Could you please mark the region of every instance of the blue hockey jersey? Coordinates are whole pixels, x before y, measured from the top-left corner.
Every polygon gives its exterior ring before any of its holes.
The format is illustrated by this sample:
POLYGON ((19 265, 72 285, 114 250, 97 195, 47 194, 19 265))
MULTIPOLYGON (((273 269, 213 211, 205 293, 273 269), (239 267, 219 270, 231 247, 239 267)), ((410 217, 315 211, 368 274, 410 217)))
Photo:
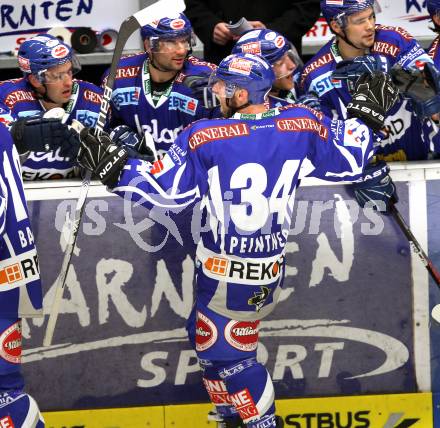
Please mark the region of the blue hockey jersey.
MULTIPOLYGON (((7 124, 19 118, 35 115, 45 111, 44 107, 38 99, 32 87, 25 78, 22 78, 0 82, 0 121, 7 124)), ((59 149, 51 152, 31 152, 22 167, 24 180, 39 180, 44 179, 67 178, 75 176, 75 160, 60 156, 59 149)), ((65 108, 69 114, 69 118, 66 123, 70 124, 74 118, 89 128, 95 126, 101 103, 103 90, 95 85, 81 80, 74 80, 71 97, 65 108)))
POLYGON ((139 202, 150 208, 155 205, 165 210, 180 209, 200 200, 200 208, 209 214, 209 230, 202 231, 197 250, 197 291, 202 303, 219 313, 233 319, 241 320, 262 318, 270 312, 277 300, 283 278, 284 250, 289 232, 296 188, 300 178, 307 175, 333 181, 351 181, 358 178, 373 152, 372 142, 373 136, 368 127, 358 120, 331 121, 320 112, 306 107, 292 105, 255 115, 237 113, 230 119, 198 120, 181 133, 164 158, 153 165, 141 160, 129 159, 113 192, 139 202))
MULTIPOLYGON (((169 148, 183 128, 192 122, 201 118, 212 117, 213 112, 204 108, 199 100, 194 97, 192 90, 182 83, 185 77, 191 75, 209 75, 214 70, 215 65, 202 61, 195 57, 190 56, 185 60, 184 67, 158 101, 154 102, 151 92, 151 84, 148 66, 148 57, 146 53, 123 57, 119 63, 112 95, 112 120, 111 125, 125 124, 140 134, 147 132, 151 134, 155 143, 156 150, 163 155, 169 148)), ((104 76, 104 82, 107 75, 108 71, 104 76)))
MULTIPOLYGON (((342 119, 347 117, 346 112, 346 105, 352 100, 346 81, 332 79, 332 73, 336 68, 337 63, 343 60, 339 52, 335 39, 331 39, 305 66, 301 78, 300 84, 305 92, 314 91, 320 98, 322 111, 328 116, 342 119)), ((387 137, 383 138, 377 151, 378 158, 390 161, 422 160, 427 158, 429 151, 429 142, 425 137, 422 121, 416 117, 408 100, 400 99, 389 112, 385 121, 385 126, 387 137)), ((415 67, 417 62, 433 62, 413 37, 405 30, 399 27, 376 25, 375 42, 369 54, 378 57, 384 65, 385 69, 389 70, 394 64, 399 64, 404 68, 415 67)))
POLYGON ((0 160, 1 164, 0 171, 0 313, 3 318, 31 317, 42 314, 42 293, 37 254, 28 214, 22 183, 19 157, 7 128, 0 123, 0 160))

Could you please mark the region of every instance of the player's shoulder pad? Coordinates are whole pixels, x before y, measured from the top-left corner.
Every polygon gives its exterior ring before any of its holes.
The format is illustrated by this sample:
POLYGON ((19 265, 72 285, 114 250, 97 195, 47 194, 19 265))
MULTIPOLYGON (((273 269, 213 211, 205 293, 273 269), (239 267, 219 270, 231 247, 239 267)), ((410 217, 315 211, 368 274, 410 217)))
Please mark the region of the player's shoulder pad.
POLYGON ((277 108, 282 116, 302 117, 306 117, 321 121, 324 119, 325 115, 321 112, 310 107, 302 104, 290 104, 285 106, 277 108))
POLYGON ((212 73, 217 67, 215 64, 204 61, 194 56, 189 55, 186 60, 182 72, 187 75, 204 73, 203 74, 212 73))
MULTIPOLYGON (((147 57, 147 55, 144 51, 139 53, 124 56, 119 60, 115 79, 117 80, 121 79, 134 78, 138 75, 143 63, 147 57)), ((105 85, 110 70, 110 66, 104 73, 102 77, 102 86, 105 85)))
POLYGON ((100 105, 102 101, 103 90, 104 89, 90 82, 74 79, 78 83, 79 89, 79 96, 86 102, 100 105))
POLYGON ((331 64, 335 62, 335 60, 330 48, 333 42, 333 38, 321 48, 310 61, 307 62, 303 68, 301 76, 299 80, 300 86, 303 87, 313 76, 321 74, 331 69, 331 64))
POLYGON ((406 42, 411 42, 414 38, 407 30, 401 27, 395 26, 389 26, 380 24, 376 24, 376 29, 375 42, 384 40, 385 41, 406 42))

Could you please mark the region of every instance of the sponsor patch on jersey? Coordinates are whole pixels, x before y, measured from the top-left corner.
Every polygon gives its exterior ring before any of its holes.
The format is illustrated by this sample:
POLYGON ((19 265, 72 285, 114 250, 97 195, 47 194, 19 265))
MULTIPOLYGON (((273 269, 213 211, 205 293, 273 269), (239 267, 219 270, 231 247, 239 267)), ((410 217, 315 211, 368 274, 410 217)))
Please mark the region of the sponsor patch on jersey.
POLYGON ((301 83, 299 84, 303 85, 308 75, 313 71, 333 61, 333 57, 331 53, 326 53, 326 54, 318 58, 314 61, 305 67, 302 73, 301 78, 301 83))
POLYGON ((82 124, 87 127, 93 127, 95 126, 98 119, 98 112, 93 112, 89 110, 77 110, 76 112, 75 119, 79 121, 82 124))
POLYGON ((341 8, 344 4, 344 0, 326 0, 326 5, 341 6, 341 8))
POLYGON ((400 48, 396 45, 387 42, 381 41, 375 41, 373 47, 371 51, 373 53, 378 53, 390 56, 394 58, 397 57, 400 51, 400 48))
POLYGON ((10 416, 0 417, 0 427, 11 428, 15 428, 15 426, 10 416))
POLYGON ((293 132, 310 131, 314 132, 319 135, 322 139, 326 140, 328 136, 328 129, 319 122, 309 118, 302 118, 280 119, 279 118, 276 122, 277 129, 283 132, 293 132))
POLYGON ((179 30, 185 27, 185 22, 184 20, 179 18, 180 19, 175 19, 170 22, 170 27, 175 30, 179 30))
POLYGON ((249 42, 242 45, 241 48, 242 52, 245 53, 253 54, 257 55, 261 55, 261 44, 258 40, 257 42, 249 42))
POLYGON ((6 330, 1 333, 0 338, 0 357, 9 362, 13 364, 21 364, 22 345, 22 341, 21 324, 19 320, 13 324, 9 326, 6 330))
POLYGON ((224 330, 225 337, 227 342, 233 347, 237 349, 242 351, 249 352, 253 351, 257 348, 258 342, 259 332, 258 334, 259 321, 239 321, 231 320, 226 326, 224 330))
POLYGON ((199 130, 192 135, 189 140, 189 145, 192 151, 198 147, 206 143, 211 141, 231 138, 249 135, 250 131, 248 125, 244 123, 238 123, 238 124, 219 126, 206 128, 199 130))
POLYGON ((216 327, 214 323, 205 315, 198 311, 197 313, 196 328, 196 335, 195 339, 196 343, 196 351, 202 351, 206 350, 212 346, 217 340, 218 336, 218 332, 216 327))
MULTIPOLYGON (((212 256, 205 260, 203 265, 204 271, 208 276, 220 279, 225 279, 229 282, 242 283, 243 281, 251 283, 253 281, 261 282, 265 281, 269 283, 277 280, 282 272, 283 257, 281 256, 279 260, 257 261, 253 262, 242 260, 227 259, 222 257, 212 256)), ((248 304, 253 304, 252 302, 248 304)))
POLYGON ((169 99, 169 106, 170 110, 178 110, 190 115, 194 116, 196 114, 196 110, 198 105, 198 100, 177 92, 171 92, 169 99))
POLYGON ((113 91, 112 98, 112 102, 118 111, 121 106, 133 105, 137 105, 139 100, 140 87, 129 87, 125 88, 119 88, 113 91))
POLYGON ((20 102, 35 101, 35 98, 32 92, 30 91, 17 90, 12 92, 8 94, 5 100, 5 103, 8 108, 12 110, 16 103, 20 102))
POLYGON ((166 173, 174 167, 175 167, 175 162, 171 159, 171 155, 167 153, 163 158, 156 161, 152 164, 152 167, 149 172, 157 178, 166 173))
POLYGON ((235 393, 230 396, 232 405, 233 405, 239 414, 240 418, 245 422, 252 418, 259 416, 259 412, 256 406, 248 389, 246 388, 242 390, 235 393))
POLYGON ((140 68, 140 66, 129 66, 125 67, 122 67, 117 69, 117 71, 115 79, 132 78, 136 77, 138 75, 140 68))
POLYGON ((69 49, 65 46, 61 44, 59 44, 52 49, 51 52, 52 57, 60 59, 67 57, 69 54, 69 49))
POLYGON ((94 91, 87 89, 86 89, 83 94, 83 99, 92 103, 100 105, 102 100, 102 95, 94 91))
POLYGON ((352 118, 345 121, 344 137, 343 138, 344 146, 361 147, 370 137, 369 130, 367 126, 359 123, 356 119, 352 118))
POLYGON ((250 75, 250 74, 252 67, 252 62, 248 60, 241 58, 234 58, 230 63, 228 69, 232 72, 238 73, 244 75, 250 75))
POLYGON ((203 382, 208 393, 210 397, 211 402, 215 405, 230 405, 230 397, 226 389, 226 386, 223 380, 212 380, 203 378, 203 382))

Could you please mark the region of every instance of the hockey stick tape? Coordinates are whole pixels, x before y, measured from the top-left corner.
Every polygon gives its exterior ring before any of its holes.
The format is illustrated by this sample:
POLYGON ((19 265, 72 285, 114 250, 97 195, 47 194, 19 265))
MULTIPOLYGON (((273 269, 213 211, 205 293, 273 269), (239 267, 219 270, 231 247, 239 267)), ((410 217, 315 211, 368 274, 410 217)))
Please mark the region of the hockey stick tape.
POLYGON ((71 41, 71 45, 74 50, 81 54, 90 53, 94 51, 97 45, 97 38, 95 32, 91 28, 85 27, 81 27, 77 29, 72 33, 71 41))
POLYGON ((47 33, 59 39, 63 42, 70 46, 71 46, 71 40, 72 34, 67 28, 63 27, 55 27, 50 29, 47 33))
POLYGON ((109 51, 113 51, 115 48, 118 35, 117 31, 113 29, 105 29, 98 33, 97 32, 98 41, 98 45, 102 50, 109 51))

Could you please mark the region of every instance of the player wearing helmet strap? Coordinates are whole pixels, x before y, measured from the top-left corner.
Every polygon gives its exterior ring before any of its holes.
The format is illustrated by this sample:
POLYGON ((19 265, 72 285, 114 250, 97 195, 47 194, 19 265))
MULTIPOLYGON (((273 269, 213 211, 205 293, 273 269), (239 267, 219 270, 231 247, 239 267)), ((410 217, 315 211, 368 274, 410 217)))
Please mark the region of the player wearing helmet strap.
POLYGON ((79 63, 72 51, 71 47, 49 34, 41 34, 23 42, 18 51, 18 65, 23 74, 22 78, 0 82, 0 121, 12 126, 11 133, 20 152, 29 152, 26 160, 23 165, 23 179, 28 180, 63 178, 72 177, 75 173, 73 160, 76 156, 79 143, 72 130, 67 127, 74 118, 86 126, 94 126, 99 112, 102 89, 90 83, 72 78, 80 68, 79 63), (45 119, 41 117, 57 107, 63 109, 68 116, 65 125, 58 119, 45 119))
POLYGON ((384 73, 366 77, 355 94, 357 100, 350 111, 353 118, 344 121, 331 121, 318 111, 302 106, 268 109, 264 99, 276 79, 272 67, 263 58, 250 54, 234 54, 224 59, 210 79, 213 91, 219 99, 222 112, 227 118, 198 120, 184 129, 163 158, 152 165, 144 161, 130 158, 125 150, 116 148, 105 134, 96 139, 90 130, 84 129, 80 135, 82 145, 78 158, 79 164, 94 172, 113 192, 149 207, 155 206, 167 210, 189 206, 198 200, 203 201, 198 207, 209 213, 208 229, 203 231, 196 252, 196 300, 187 327, 190 340, 196 352, 203 371, 203 383, 221 418, 218 427, 236 428, 245 423, 247 428, 270 428, 282 426, 275 416, 274 389, 268 370, 256 359, 259 321, 273 311, 278 301, 284 277, 284 253, 289 231, 295 191, 301 177, 308 175, 333 181, 357 179, 373 152, 373 134, 368 127, 380 128, 384 115, 396 99, 396 91, 384 73), (373 115, 365 114, 366 110, 374 111, 373 115))
POLYGON ((201 101, 183 81, 191 75, 204 76, 206 82, 215 66, 202 61, 191 55, 193 36, 191 25, 184 14, 166 17, 142 27, 141 33, 146 53, 125 57, 119 62, 111 104, 113 113, 112 126, 125 125, 125 129, 132 133, 134 138, 142 137, 146 131, 152 136, 157 150, 161 153, 165 153, 185 126, 197 119, 212 116, 212 111, 206 109, 201 101))
POLYGON ((270 107, 282 106, 290 103, 301 102, 315 108, 319 107, 319 101, 315 94, 301 94, 298 90, 297 82, 302 71, 303 63, 296 49, 284 36, 277 32, 269 29, 263 29, 250 31, 241 36, 234 46, 232 53, 249 53, 261 56, 271 65, 275 74, 275 80, 270 92, 269 97, 270 107))
MULTIPOLYGON (((321 11, 335 36, 305 65, 300 83, 305 91, 312 91, 318 94, 323 112, 331 117, 346 118, 346 106, 351 100, 351 81, 340 77, 340 67, 344 70, 348 69, 347 60, 355 67, 361 64, 365 66, 365 70, 379 70, 388 71, 394 66, 398 65, 405 69, 414 69, 431 60, 414 38, 403 28, 376 24, 376 13, 378 6, 376 0, 347 0, 341 1, 321 0, 321 11)), ((417 160, 426 159, 429 153, 429 142, 424 133, 424 124, 415 114, 410 101, 402 98, 388 114, 383 131, 384 137, 378 150, 378 156, 385 160, 417 160)))

